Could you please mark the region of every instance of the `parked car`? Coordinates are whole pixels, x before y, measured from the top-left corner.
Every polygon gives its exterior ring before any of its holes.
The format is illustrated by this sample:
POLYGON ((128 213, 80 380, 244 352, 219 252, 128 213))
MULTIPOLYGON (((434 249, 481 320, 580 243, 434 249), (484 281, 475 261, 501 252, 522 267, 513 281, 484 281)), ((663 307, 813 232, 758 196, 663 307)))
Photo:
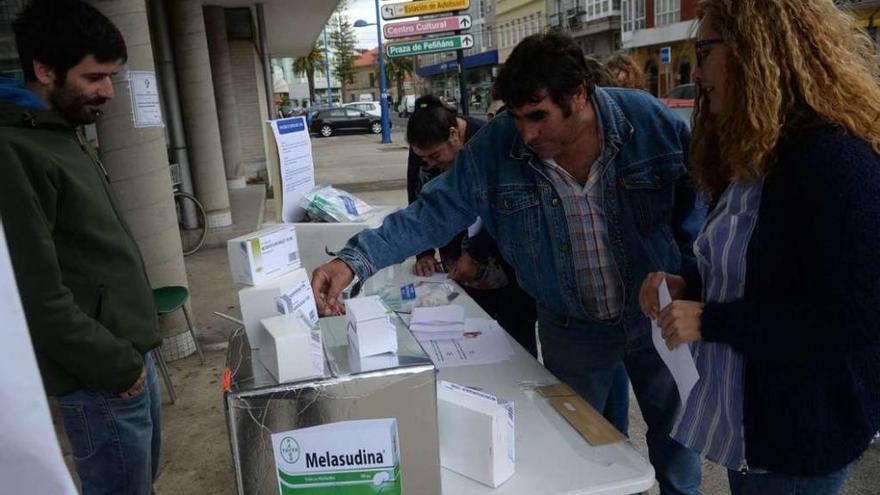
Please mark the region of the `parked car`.
POLYGON ((381 119, 355 108, 333 108, 318 111, 311 119, 310 130, 322 137, 329 137, 341 131, 359 131, 370 132, 377 134, 382 133, 382 128, 381 119))
POLYGON ((695 103, 695 99, 680 99, 664 98, 660 100, 665 104, 675 113, 682 117, 689 127, 691 126, 695 103))
POLYGON ((695 83, 690 83, 684 84, 675 87, 664 95, 663 99, 692 100, 696 99, 697 95, 697 89, 695 83))
POLYGON ((354 108, 365 112, 373 116, 381 118, 381 103, 372 101, 367 102, 361 101, 359 102, 355 102, 343 104, 343 108, 354 108))

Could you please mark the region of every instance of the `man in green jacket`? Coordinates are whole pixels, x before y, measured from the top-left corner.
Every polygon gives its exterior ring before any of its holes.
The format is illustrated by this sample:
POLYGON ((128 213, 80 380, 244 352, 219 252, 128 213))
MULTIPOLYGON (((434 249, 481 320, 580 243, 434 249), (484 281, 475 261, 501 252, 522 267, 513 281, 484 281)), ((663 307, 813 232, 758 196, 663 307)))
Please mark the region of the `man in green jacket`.
POLYGON ((160 439, 160 397, 154 364, 149 351, 160 344, 152 292, 137 244, 115 204, 106 170, 77 127, 95 121, 101 114, 100 107, 114 96, 111 78, 121 71, 127 58, 126 44, 117 28, 96 9, 78 0, 32 0, 13 23, 26 84, 0 77, 0 210, 16 277, 44 384, 49 395, 57 397, 84 493, 149 494, 157 470, 160 439))

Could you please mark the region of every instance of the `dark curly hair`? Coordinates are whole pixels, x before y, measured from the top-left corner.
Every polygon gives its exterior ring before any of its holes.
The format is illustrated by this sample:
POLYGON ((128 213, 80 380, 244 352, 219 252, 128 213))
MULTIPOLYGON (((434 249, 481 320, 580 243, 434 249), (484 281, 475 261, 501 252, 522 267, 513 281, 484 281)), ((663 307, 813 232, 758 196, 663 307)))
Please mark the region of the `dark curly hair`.
POLYGON ((20 59, 26 82, 36 80, 32 61, 38 61, 55 69, 58 84, 63 84, 70 69, 80 63, 86 56, 91 55, 99 62, 104 63, 119 61, 127 62, 127 49, 124 39, 117 27, 105 16, 95 8, 79 0, 31 0, 12 23, 20 59))
POLYGON ((584 54, 580 47, 567 35, 555 32, 527 36, 514 48, 501 70, 495 84, 502 99, 508 107, 517 108, 531 102, 536 102, 537 94, 543 90, 547 91, 553 102, 561 107, 565 117, 571 114, 571 100, 581 86, 586 84, 587 96, 591 95, 595 86, 595 75, 586 62, 584 54))

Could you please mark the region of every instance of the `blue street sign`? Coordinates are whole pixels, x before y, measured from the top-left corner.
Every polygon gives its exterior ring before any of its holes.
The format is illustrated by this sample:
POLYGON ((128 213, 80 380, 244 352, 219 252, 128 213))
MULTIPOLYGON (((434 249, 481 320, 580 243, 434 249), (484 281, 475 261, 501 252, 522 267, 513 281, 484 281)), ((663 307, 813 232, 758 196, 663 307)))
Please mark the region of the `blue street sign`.
POLYGON ((661 64, 668 65, 671 61, 671 47, 664 47, 660 49, 660 58, 661 64))

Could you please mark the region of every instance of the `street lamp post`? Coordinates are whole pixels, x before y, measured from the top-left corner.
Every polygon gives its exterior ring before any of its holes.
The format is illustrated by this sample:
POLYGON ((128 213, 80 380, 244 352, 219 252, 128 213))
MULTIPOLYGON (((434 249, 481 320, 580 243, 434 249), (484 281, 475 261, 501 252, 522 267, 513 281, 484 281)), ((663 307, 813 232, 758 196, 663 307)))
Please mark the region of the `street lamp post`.
POLYGON ((380 13, 379 0, 375 0, 376 18, 376 23, 369 23, 361 19, 355 21, 353 27, 363 27, 375 25, 377 29, 378 47, 378 52, 380 91, 381 113, 382 135, 382 143, 387 144, 391 143, 390 126, 390 118, 388 100, 388 93, 385 68, 384 55, 384 49, 382 41, 382 33, 380 19, 380 13))

